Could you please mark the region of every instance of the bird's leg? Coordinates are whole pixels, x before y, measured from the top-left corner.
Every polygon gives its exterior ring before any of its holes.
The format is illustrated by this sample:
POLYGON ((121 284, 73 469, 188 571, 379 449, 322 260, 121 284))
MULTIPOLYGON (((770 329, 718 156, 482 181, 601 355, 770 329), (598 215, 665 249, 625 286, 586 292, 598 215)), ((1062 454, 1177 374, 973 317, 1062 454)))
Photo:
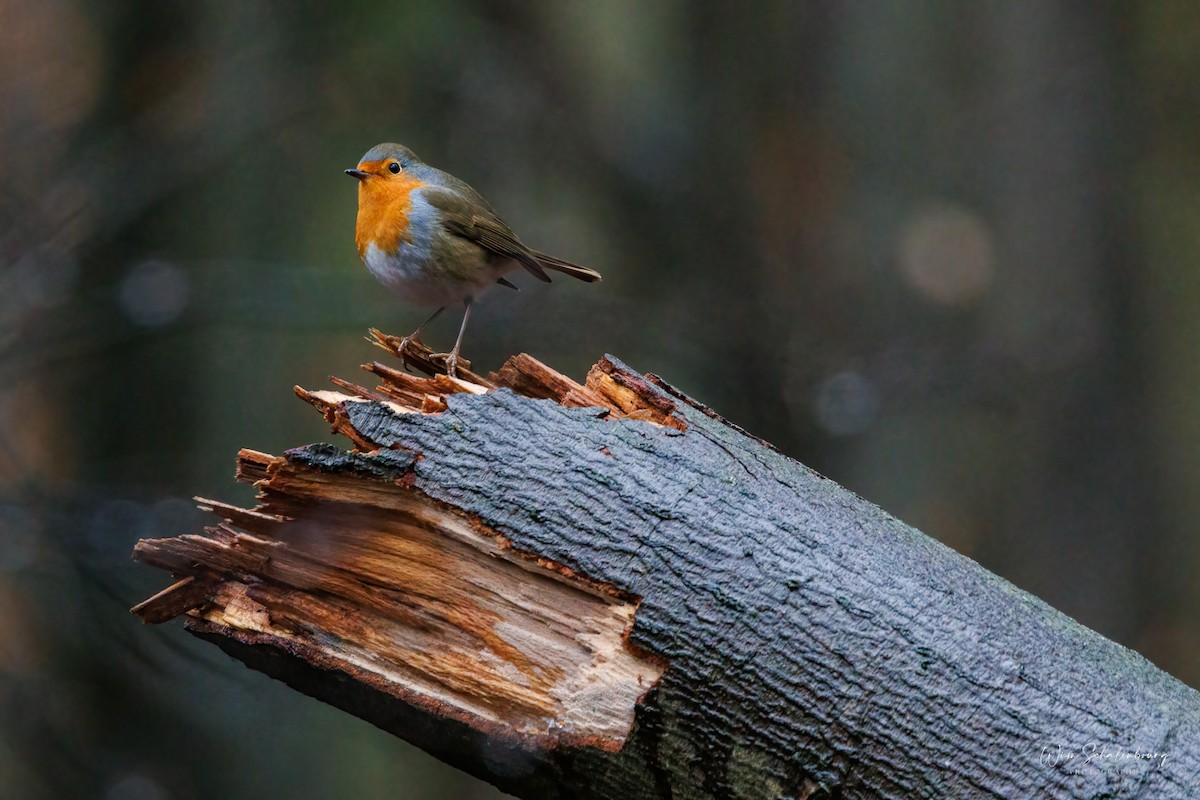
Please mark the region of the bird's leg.
POLYGON ((463 319, 455 345, 451 352, 447 354, 438 354, 445 357, 445 366, 447 375, 451 377, 457 377, 457 370, 461 346, 463 338, 472 307, 472 300, 469 296, 464 302, 465 307, 463 319))
POLYGON ((439 308, 423 323, 411 334, 402 338, 400 344, 400 349, 406 349, 411 342, 421 342, 420 337, 423 330, 437 318, 447 308, 444 306, 439 308))
POLYGON ((414 342, 421 343, 420 337, 423 330, 430 324, 447 308, 444 306, 439 308, 423 323, 411 334, 401 339, 398 348, 404 364, 407 370, 407 359, 403 357, 408 351, 410 344, 414 342))

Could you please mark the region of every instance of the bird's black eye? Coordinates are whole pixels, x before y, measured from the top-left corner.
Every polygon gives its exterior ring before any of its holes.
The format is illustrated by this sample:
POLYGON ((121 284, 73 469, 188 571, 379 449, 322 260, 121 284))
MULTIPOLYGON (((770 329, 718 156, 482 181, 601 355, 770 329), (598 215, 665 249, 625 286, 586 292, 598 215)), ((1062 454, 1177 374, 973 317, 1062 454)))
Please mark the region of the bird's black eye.
POLYGON ((401 165, 397 162, 391 162, 388 167, 389 171, 394 174, 398 174, 401 170, 401 165))

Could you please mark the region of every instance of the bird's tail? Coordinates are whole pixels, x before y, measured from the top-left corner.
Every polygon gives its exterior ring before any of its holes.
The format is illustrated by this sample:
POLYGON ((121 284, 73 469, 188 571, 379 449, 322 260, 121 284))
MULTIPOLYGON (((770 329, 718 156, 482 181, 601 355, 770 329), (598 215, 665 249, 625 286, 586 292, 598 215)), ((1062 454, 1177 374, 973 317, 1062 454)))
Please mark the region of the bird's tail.
POLYGON ((586 282, 597 282, 601 281, 601 275, 595 270, 562 260, 538 251, 532 251, 537 261, 543 268, 558 271, 586 282))

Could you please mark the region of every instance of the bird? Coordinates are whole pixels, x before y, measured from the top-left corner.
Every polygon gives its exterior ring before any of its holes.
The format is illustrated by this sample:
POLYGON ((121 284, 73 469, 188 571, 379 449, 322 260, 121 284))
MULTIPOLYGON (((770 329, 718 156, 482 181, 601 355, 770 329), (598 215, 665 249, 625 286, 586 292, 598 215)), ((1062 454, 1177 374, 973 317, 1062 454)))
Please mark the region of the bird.
POLYGON ((399 349, 402 354, 445 309, 458 302, 464 305, 463 319, 453 350, 431 356, 443 362, 447 374, 456 378, 464 334, 474 302, 495 284, 517 289, 504 275, 521 266, 540 280, 550 283, 549 269, 590 283, 602 280, 598 271, 548 255, 526 246, 477 191, 463 181, 420 160, 410 148, 396 143, 381 143, 368 150, 355 167, 343 171, 358 181, 358 206, 355 233, 358 254, 374 279, 411 304, 433 306, 437 309, 418 329, 401 340, 399 349))

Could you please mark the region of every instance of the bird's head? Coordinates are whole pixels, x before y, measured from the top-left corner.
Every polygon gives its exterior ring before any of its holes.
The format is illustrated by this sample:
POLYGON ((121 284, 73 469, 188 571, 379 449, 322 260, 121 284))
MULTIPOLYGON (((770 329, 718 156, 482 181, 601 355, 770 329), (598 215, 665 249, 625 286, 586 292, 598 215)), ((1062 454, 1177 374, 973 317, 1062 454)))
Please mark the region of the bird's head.
POLYGON ((365 185, 377 181, 392 181, 411 177, 404 175, 413 165, 421 163, 415 154, 405 146, 395 143, 382 143, 368 150, 355 168, 345 170, 345 174, 355 178, 365 185))

